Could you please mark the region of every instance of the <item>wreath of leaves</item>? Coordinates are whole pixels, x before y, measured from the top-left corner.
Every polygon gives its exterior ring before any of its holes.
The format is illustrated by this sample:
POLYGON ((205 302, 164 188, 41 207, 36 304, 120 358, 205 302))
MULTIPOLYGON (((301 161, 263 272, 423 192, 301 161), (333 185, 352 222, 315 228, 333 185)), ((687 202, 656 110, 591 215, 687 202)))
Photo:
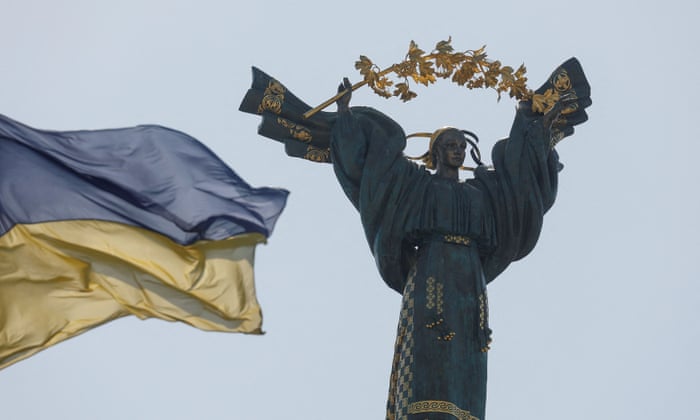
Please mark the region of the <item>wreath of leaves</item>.
POLYGON ((532 110, 543 114, 560 98, 556 91, 549 89, 543 94, 535 94, 526 85, 527 79, 525 75, 526 69, 523 63, 515 70, 509 66, 503 66, 500 61, 488 60, 484 45, 476 50, 469 50, 461 52, 455 52, 449 36, 448 40, 438 42, 430 54, 419 48, 415 42, 411 41, 404 61, 382 70, 366 56, 362 55, 355 63, 355 67, 375 93, 385 98, 398 97, 405 102, 415 98, 418 94, 411 90, 410 81, 427 86, 436 82, 438 78, 445 79, 450 78, 452 82, 469 89, 484 88, 491 88, 497 91, 499 101, 501 94, 507 92, 509 97, 521 100, 532 100, 532 110), (392 72, 400 80, 396 82, 388 77, 392 72))

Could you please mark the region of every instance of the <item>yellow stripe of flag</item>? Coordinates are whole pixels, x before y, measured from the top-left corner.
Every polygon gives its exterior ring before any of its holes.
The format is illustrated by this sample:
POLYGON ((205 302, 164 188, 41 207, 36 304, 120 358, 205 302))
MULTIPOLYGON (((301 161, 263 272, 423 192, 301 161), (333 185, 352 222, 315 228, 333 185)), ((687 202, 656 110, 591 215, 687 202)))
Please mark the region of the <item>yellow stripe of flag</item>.
POLYGON ((180 321, 205 330, 261 334, 261 311, 255 295, 253 268, 255 246, 266 238, 258 233, 246 234, 219 241, 201 241, 189 246, 182 246, 161 235, 148 230, 113 222, 76 220, 17 225, 0 238, 0 369, 25 358, 56 343, 116 318, 131 314, 143 318, 153 317, 171 321, 180 321))

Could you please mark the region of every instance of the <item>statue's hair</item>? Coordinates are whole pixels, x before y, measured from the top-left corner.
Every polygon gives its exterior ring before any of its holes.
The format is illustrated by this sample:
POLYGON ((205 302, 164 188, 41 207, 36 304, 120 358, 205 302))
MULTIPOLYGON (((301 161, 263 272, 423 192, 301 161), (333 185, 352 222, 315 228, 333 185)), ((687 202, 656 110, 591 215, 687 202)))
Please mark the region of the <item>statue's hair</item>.
MULTIPOLYGON (((426 168, 432 170, 436 169, 436 163, 433 158, 434 154, 434 147, 437 141, 443 133, 450 130, 454 130, 463 134, 467 143, 471 146, 470 155, 477 165, 483 165, 480 152, 477 145, 479 140, 475 133, 454 127, 448 126, 440 128, 431 133, 425 132, 419 132, 410 134, 405 138, 420 137, 430 138, 428 151, 420 156, 414 157, 408 157, 409 159, 422 161, 426 168)), ((473 171, 476 168, 462 166, 460 169, 473 171)))

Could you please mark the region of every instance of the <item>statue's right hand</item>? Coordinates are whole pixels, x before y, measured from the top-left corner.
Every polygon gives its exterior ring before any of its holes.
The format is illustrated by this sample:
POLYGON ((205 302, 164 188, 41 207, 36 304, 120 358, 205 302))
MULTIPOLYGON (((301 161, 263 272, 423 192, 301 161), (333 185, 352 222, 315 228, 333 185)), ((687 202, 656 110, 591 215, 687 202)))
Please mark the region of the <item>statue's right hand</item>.
POLYGON ((338 112, 345 112, 349 111, 349 104, 351 99, 352 93, 352 86, 348 78, 346 76, 341 83, 338 88, 338 93, 346 92, 341 97, 336 100, 336 103, 338 108, 338 112))

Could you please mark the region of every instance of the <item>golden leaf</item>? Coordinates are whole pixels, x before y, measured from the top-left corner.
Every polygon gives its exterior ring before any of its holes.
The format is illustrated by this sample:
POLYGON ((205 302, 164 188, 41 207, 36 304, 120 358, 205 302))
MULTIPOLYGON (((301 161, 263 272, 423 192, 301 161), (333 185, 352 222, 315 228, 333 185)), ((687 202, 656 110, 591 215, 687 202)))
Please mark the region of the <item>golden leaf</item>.
POLYGON ((438 42, 435 47, 435 51, 442 54, 447 54, 452 53, 454 49, 451 45, 451 35, 447 40, 438 42))
POLYGON ((498 82, 498 77, 490 73, 487 73, 484 78, 486 87, 493 87, 497 86, 498 82))
POLYGON ((436 76, 442 78, 447 78, 454 72, 454 67, 450 59, 441 55, 435 58, 436 72, 436 76))
POLYGON ((434 75, 430 75, 424 76, 417 74, 411 75, 411 77, 415 82, 416 82, 426 86, 435 82, 436 78, 434 75))
POLYGON ((375 86, 371 86, 372 90, 380 96, 385 98, 389 98, 393 96, 392 95, 386 88, 379 88, 375 86))
POLYGON ((423 61, 423 60, 418 63, 418 72, 411 75, 412 79, 417 82, 427 86, 427 85, 435 82, 436 78, 434 74, 433 63, 429 61, 423 61))
POLYGON ((549 111, 559 99, 559 94, 551 88, 546 90, 543 94, 534 94, 532 98, 532 110, 535 112, 541 113, 543 114, 549 111))
POLYGON ((453 82, 454 82, 461 86, 464 85, 474 76, 475 72, 473 66, 466 64, 460 67, 454 74, 452 78, 453 82))
POLYGON ((486 46, 485 45, 480 48, 472 53, 472 58, 473 56, 474 61, 480 62, 485 61, 485 59, 487 55, 485 51, 486 46))
POLYGON ((375 83, 375 86, 379 89, 385 89, 393 85, 393 82, 384 76, 379 76, 381 77, 378 77, 375 83))
POLYGON ((398 83, 395 87, 393 94, 393 96, 399 96, 400 99, 405 102, 417 96, 414 92, 410 91, 407 83, 398 83))
POLYGON ((417 60, 421 58, 421 56, 425 54, 425 52, 419 48, 417 44, 412 40, 410 44, 408 53, 407 54, 407 58, 412 61, 413 61, 417 60))
POLYGON ((368 71, 364 76, 365 76, 365 80, 370 86, 374 86, 374 85, 376 82, 377 76, 376 72, 372 71, 368 71))
POLYGON ((466 54, 461 52, 457 52, 457 53, 450 54, 446 56, 446 60, 451 61, 449 62, 456 66, 461 64, 467 60, 471 60, 471 57, 466 54))
POLYGON ((498 86, 511 86, 515 82, 515 78, 513 74, 513 68, 509 66, 505 66, 500 69, 500 77, 501 81, 498 86))
POLYGON ((420 74, 423 75, 433 74, 435 72, 433 66, 433 62, 429 61, 421 60, 418 65, 420 74))
POLYGON ((485 84, 485 78, 482 76, 475 78, 468 81, 466 85, 469 89, 480 88, 484 86, 485 84))
POLYGON ((417 95, 415 92, 409 90, 405 95, 401 95, 400 99, 405 102, 406 102, 418 96, 417 95))
POLYGON ((359 60, 355 62, 355 68, 360 71, 360 72, 363 76, 369 72, 370 72, 373 66, 373 64, 371 60, 367 57, 363 55, 361 55, 359 60))
POLYGON ((394 66, 396 67, 395 72, 398 76, 405 78, 410 76, 416 72, 416 63, 412 61, 406 61, 394 66))
MULTIPOLYGON (((455 53, 450 38, 438 42, 431 54, 426 54, 414 41, 410 42, 409 49, 404 60, 381 71, 369 58, 361 55, 355 66, 363 76, 366 83, 378 94, 384 97, 397 96, 405 102, 418 95, 410 89, 409 80, 427 86, 433 83, 439 78, 451 78, 452 82, 471 89, 488 87, 496 90, 499 100, 502 92, 509 92, 509 96, 520 99, 529 99, 533 93, 526 87, 525 66, 521 65, 515 72, 511 66, 502 66, 501 61, 488 61, 484 46, 476 50, 469 50, 455 53), (392 73, 404 81, 395 84, 385 75, 392 73), (387 90, 393 86, 392 94, 387 90)), ((546 107, 551 102, 551 98, 538 98, 538 106, 546 107)))
POLYGON ((516 80, 512 85, 509 94, 511 98, 522 99, 528 99, 532 96, 532 92, 527 88, 526 84, 527 78, 521 78, 516 80))

